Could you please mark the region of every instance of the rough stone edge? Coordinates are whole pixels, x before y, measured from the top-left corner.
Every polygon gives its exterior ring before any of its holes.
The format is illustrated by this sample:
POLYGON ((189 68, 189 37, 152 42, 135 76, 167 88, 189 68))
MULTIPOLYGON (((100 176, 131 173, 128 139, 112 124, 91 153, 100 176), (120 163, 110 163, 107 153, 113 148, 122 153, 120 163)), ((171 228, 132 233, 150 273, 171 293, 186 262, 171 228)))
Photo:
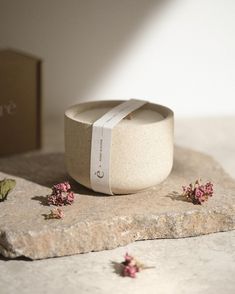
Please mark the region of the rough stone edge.
POLYGON ((174 212, 158 215, 138 215, 118 217, 104 221, 98 221, 90 223, 78 223, 73 226, 57 228, 52 231, 43 230, 39 232, 34 231, 17 233, 18 232, 2 232, 1 236, 4 235, 4 239, 0 238, 0 252, 7 258, 16 258, 22 256, 33 260, 77 254, 111 249, 131 243, 138 240, 191 237, 224 231, 235 230, 235 205, 224 207, 217 207, 208 211, 207 209, 186 211, 183 213, 174 213, 174 212), (21 244, 18 248, 15 244, 21 244))

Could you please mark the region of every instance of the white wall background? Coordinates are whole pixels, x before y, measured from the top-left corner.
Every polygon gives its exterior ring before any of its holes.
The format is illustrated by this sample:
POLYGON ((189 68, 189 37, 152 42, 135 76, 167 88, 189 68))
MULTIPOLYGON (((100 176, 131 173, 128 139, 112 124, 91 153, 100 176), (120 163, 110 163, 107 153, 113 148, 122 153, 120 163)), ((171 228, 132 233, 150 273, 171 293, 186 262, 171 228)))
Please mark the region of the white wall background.
POLYGON ((145 0, 40 0, 0 0, 0 48, 13 47, 36 55, 44 59, 44 117, 62 117, 63 111, 70 105, 84 100, 128 98, 132 97, 141 98, 167 105, 173 108, 178 117, 185 116, 235 115, 235 0, 173 0, 169 1, 145 0))

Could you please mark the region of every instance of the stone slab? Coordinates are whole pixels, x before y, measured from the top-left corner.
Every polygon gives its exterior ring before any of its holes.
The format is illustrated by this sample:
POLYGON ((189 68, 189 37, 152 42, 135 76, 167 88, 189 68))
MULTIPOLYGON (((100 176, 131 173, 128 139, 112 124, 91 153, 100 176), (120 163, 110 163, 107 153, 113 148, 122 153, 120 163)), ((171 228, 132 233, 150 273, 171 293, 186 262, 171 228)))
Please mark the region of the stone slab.
POLYGON ((64 207, 65 216, 64 220, 45 220, 42 214, 49 213, 50 207, 45 204, 45 196, 50 193, 50 187, 55 183, 68 179, 65 170, 63 153, 40 154, 36 153, 0 159, 0 178, 11 176, 16 179, 17 183, 16 189, 8 196, 8 200, 0 203, 0 253, 8 258, 23 256, 33 259, 40 259, 109 249, 125 245, 133 241, 150 239, 167 238, 180 238, 194 236, 235 229, 235 181, 226 174, 217 162, 207 155, 187 149, 176 147, 174 166, 171 174, 165 182, 146 191, 137 194, 116 196, 106 196, 95 193, 81 186, 69 179, 76 194, 76 199, 74 205, 64 207), (203 181, 210 180, 215 184, 215 194, 208 203, 200 206, 184 201, 180 195, 182 186, 196 179, 200 177, 203 181))

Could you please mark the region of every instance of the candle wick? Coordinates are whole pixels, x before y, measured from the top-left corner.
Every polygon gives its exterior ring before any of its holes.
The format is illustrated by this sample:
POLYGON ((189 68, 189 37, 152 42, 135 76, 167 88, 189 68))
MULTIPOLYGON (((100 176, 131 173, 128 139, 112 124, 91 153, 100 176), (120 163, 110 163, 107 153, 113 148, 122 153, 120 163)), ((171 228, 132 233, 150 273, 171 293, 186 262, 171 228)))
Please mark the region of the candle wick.
POLYGON ((133 117, 133 112, 129 113, 124 119, 126 119, 131 120, 133 117))

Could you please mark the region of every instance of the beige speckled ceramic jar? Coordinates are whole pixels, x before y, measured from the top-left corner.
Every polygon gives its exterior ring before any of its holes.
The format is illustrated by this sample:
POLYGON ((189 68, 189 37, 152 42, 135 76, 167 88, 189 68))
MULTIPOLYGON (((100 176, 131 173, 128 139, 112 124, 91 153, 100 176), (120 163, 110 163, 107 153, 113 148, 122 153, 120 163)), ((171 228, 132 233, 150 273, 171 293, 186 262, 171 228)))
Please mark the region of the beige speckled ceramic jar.
MULTIPOLYGON (((135 193, 160 183, 167 178, 172 168, 173 162, 173 113, 169 108, 152 103, 148 103, 139 109, 134 111, 129 118, 123 119, 112 131, 110 178, 111 189, 114 194, 120 194, 135 193)), ((90 159, 91 147, 92 125, 95 121, 112 108, 124 101, 97 101, 83 103, 72 106, 65 113, 65 152, 67 169, 70 176, 78 182, 86 187, 91 188, 90 177, 90 159)))

